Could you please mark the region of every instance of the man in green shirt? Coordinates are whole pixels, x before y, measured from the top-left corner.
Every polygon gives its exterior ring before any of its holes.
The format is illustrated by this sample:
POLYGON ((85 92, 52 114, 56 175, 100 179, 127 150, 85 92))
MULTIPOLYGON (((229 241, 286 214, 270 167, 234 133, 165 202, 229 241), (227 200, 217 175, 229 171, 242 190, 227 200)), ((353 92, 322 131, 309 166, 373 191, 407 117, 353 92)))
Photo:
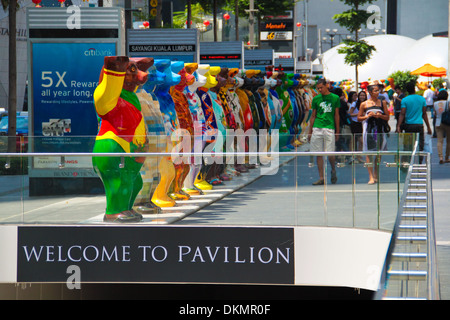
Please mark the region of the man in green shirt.
MULTIPOLYGON (((335 152, 335 135, 339 140, 339 117, 340 97, 330 92, 327 81, 324 79, 319 79, 316 85, 316 87, 320 94, 314 97, 312 103, 312 114, 310 120, 308 137, 310 141, 310 152, 335 152)), ((313 185, 324 185, 323 156, 317 156, 317 163, 319 175, 319 180, 313 183, 313 185)), ((332 168, 331 175, 331 183, 335 184, 337 181, 335 166, 335 156, 329 156, 328 158, 332 168)))

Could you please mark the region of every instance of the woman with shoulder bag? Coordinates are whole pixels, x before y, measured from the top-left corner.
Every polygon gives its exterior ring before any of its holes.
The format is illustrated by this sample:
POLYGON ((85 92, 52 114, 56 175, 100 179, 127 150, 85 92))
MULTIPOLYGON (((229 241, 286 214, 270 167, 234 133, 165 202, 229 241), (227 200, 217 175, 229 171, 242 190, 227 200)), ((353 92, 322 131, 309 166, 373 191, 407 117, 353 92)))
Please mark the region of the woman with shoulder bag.
POLYGON ((439 158, 439 163, 444 164, 443 151, 444 133, 446 136, 446 141, 445 162, 450 162, 449 158, 450 154, 450 125, 444 123, 443 116, 442 118, 444 112, 449 111, 448 93, 444 90, 441 90, 438 95, 437 100, 434 104, 434 111, 436 122, 437 145, 437 149, 439 158))
MULTIPOLYGON (((358 115, 358 121, 363 122, 363 151, 383 151, 387 150, 387 134, 390 130, 388 123, 390 115, 387 106, 386 101, 378 99, 380 88, 377 81, 369 83, 368 90, 371 98, 361 104, 358 115)), ((371 156, 366 156, 367 163, 373 163, 373 169, 371 165, 367 167, 369 174, 369 180, 368 184, 374 184, 378 182, 378 168, 382 158, 378 155, 373 160, 371 156)))

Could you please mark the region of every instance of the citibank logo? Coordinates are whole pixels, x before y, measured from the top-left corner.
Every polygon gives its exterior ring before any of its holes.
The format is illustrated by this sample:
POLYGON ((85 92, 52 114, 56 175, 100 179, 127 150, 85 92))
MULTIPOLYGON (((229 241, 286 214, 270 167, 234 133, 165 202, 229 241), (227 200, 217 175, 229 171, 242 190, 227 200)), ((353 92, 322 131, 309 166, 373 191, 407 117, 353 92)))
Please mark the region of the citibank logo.
POLYGON ((87 56, 111 56, 113 55, 112 51, 107 49, 105 50, 100 50, 93 48, 89 48, 89 49, 84 51, 84 55, 87 56))

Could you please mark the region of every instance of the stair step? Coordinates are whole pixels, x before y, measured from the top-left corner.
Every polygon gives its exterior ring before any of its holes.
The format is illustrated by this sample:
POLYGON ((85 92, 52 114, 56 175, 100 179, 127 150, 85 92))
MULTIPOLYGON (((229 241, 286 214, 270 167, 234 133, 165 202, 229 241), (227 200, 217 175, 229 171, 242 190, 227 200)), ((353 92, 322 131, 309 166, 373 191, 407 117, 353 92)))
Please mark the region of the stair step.
POLYGON ((425 213, 403 213, 402 215, 402 219, 407 220, 426 220, 427 218, 427 214, 425 213))
MULTIPOLYGON (((418 172, 411 172, 411 179, 423 178, 423 180, 427 180, 425 179, 427 175, 426 173, 418 172)), ((416 182, 415 180, 414 182, 416 182)))
POLYGON ((417 202, 426 202, 427 200, 427 196, 420 196, 414 195, 416 196, 411 195, 407 195, 406 200, 406 201, 417 202))
POLYGON ((427 271, 419 270, 409 270, 405 271, 401 270, 390 270, 392 271, 388 271, 389 279, 392 280, 426 280, 427 275, 427 271))
POLYGON ((402 232, 423 232, 427 230, 427 226, 425 225, 400 225, 399 227, 399 231, 402 232))
POLYGON ((427 237, 425 236, 400 236, 395 240, 400 244, 426 244, 427 242, 427 237))
POLYGON ((425 253, 393 253, 392 258, 393 260, 398 261, 418 262, 425 262, 427 258, 427 254, 425 253))
POLYGON ((411 183, 407 186, 410 188, 419 188, 417 189, 426 188, 427 186, 427 184, 425 183, 411 183))
POLYGON ((423 205, 413 204, 415 205, 410 204, 408 205, 404 205, 403 208, 404 211, 427 211, 427 205, 423 205))
POLYGON ((407 194, 427 194, 427 190, 426 189, 422 189, 414 188, 413 189, 409 189, 407 190, 407 194))

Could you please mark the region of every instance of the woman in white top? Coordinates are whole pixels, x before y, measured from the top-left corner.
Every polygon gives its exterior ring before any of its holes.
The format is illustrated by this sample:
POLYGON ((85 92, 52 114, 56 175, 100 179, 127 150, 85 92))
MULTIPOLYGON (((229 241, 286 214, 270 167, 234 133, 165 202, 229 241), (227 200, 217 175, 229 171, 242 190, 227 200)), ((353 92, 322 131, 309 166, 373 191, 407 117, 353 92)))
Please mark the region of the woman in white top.
POLYGON ((447 102, 448 95, 447 91, 443 90, 438 93, 437 100, 433 105, 434 109, 434 113, 436 121, 435 126, 437 137, 437 148, 439 159, 439 163, 442 164, 444 163, 443 153, 443 149, 444 133, 446 134, 446 143, 445 162, 449 162, 450 148, 450 126, 446 125, 441 122, 442 114, 448 107, 448 100, 447 102))
MULTIPOLYGON (((379 86, 375 83, 368 86, 368 90, 370 94, 370 98, 361 104, 357 118, 359 121, 363 121, 363 151, 376 150, 386 150, 386 134, 387 130, 377 125, 373 131, 370 129, 373 127, 373 123, 380 123, 383 121, 376 121, 379 119, 383 120, 387 123, 389 120, 389 113, 386 101, 378 99, 378 96, 380 92, 379 86)), ((368 184, 375 184, 378 180, 378 165, 381 159, 378 155, 373 163, 373 167, 368 165, 369 179, 368 184)), ((367 162, 371 163, 371 156, 367 156, 367 162)))

